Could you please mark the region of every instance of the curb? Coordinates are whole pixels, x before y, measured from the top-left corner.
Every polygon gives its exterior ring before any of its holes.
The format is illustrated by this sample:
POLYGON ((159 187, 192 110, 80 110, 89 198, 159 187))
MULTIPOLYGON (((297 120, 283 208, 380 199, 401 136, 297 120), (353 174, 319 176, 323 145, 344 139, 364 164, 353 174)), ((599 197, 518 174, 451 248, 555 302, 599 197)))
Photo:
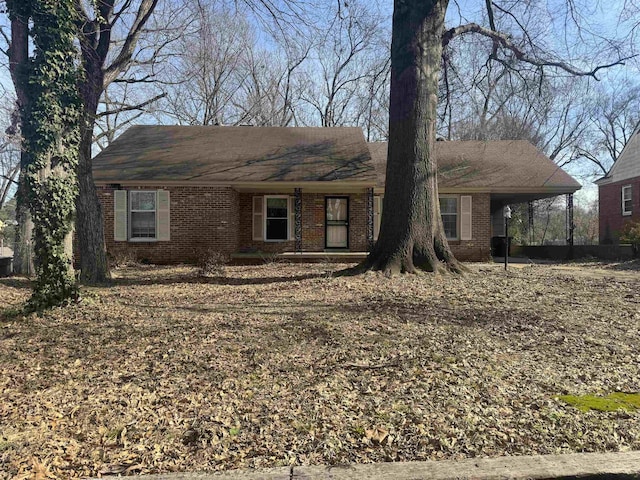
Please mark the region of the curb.
POLYGON ((507 479, 516 480, 524 479, 541 480, 560 479, 565 480, 616 479, 623 480, 640 479, 640 451, 609 453, 585 453, 554 455, 521 456, 439 461, 407 462, 330 466, 286 467, 258 470, 239 470, 211 473, 182 473, 151 475, 144 475, 145 480, 362 480, 503 480, 507 479))

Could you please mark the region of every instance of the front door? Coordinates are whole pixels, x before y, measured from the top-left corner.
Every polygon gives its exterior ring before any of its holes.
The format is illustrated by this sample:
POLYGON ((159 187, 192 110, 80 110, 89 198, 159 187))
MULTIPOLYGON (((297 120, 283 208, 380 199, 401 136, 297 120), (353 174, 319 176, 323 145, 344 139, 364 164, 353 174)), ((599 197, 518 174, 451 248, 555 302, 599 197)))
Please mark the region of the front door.
POLYGON ((325 244, 326 248, 348 248, 348 229, 349 207, 349 197, 326 197, 325 202, 325 209, 326 213, 325 218, 325 244))

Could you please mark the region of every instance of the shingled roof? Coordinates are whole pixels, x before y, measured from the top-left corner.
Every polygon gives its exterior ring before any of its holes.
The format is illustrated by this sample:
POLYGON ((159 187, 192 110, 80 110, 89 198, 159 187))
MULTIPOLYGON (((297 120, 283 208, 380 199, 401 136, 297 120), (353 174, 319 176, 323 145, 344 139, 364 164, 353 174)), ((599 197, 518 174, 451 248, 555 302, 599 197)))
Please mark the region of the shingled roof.
POLYGON ((356 127, 323 128, 309 127, 267 127, 173 126, 133 126, 93 159, 93 173, 96 183, 119 183, 125 181, 163 182, 168 181, 221 182, 228 183, 281 181, 286 182, 304 182, 341 181, 373 183, 376 177, 369 150, 361 129, 356 127))
MULTIPOLYGON (((440 190, 456 189, 481 190, 494 193, 540 192, 559 193, 571 193, 581 188, 580 184, 527 141, 514 140, 502 141, 436 141, 436 155, 438 166, 438 185, 440 190)), ((383 187, 385 182, 387 154, 387 142, 376 142, 369 145, 377 176, 377 186, 383 187)))
POLYGON ((602 185, 619 182, 635 178, 640 177, 640 132, 636 131, 625 145, 622 151, 619 155, 607 174, 603 177, 594 182, 597 184, 602 185))
MULTIPOLYGON (((242 184, 253 184, 261 182, 347 182, 359 185, 384 187, 387 153, 387 142, 376 142, 367 144, 359 127, 231 127, 209 126, 135 126, 130 128, 93 159, 93 176, 98 184, 133 182, 184 182, 242 184)), ((445 141, 436 143, 439 187, 442 191, 451 190, 484 191, 494 193, 538 192, 543 193, 570 193, 579 189, 581 185, 527 141, 445 141)))

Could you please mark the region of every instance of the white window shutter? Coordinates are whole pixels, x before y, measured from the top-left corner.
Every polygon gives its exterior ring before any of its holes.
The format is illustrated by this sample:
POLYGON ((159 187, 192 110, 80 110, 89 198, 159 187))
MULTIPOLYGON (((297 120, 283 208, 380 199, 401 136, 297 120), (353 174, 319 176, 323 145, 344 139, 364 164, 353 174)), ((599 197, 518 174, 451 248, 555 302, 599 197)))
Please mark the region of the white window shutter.
POLYGON ((380 229, 381 221, 382 208, 383 196, 375 196, 374 199, 373 211, 374 219, 374 241, 378 239, 380 229))
POLYGON ((127 190, 114 190, 114 241, 127 241, 127 220, 128 216, 127 205, 127 190))
POLYGON ((295 197, 289 195, 288 202, 289 224, 289 240, 295 240, 295 197))
POLYGON ((460 240, 472 240, 472 196, 460 196, 460 240))
POLYGON ((264 228, 263 205, 264 197, 260 196, 254 196, 252 202, 252 210, 253 230, 253 234, 252 236, 253 240, 262 241, 264 240, 264 236, 263 232, 264 228))
POLYGON ((157 241, 170 241, 170 196, 169 191, 163 190, 158 190, 156 197, 156 205, 157 241))

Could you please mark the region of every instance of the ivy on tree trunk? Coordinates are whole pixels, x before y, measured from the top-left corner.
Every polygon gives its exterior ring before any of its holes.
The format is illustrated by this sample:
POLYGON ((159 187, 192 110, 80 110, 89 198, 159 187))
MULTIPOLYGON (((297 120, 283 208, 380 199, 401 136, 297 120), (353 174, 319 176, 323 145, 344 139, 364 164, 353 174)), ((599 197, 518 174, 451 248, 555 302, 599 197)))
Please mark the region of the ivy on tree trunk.
POLYGON ((34 48, 28 70, 18 79, 29 98, 28 104, 21 109, 23 144, 28 156, 22 173, 25 184, 25 194, 33 222, 33 238, 36 278, 29 308, 39 309, 62 304, 78 296, 70 258, 67 253, 71 237, 77 192, 76 170, 78 153, 80 115, 82 106, 77 91, 78 76, 77 51, 74 42, 76 33, 74 0, 13 0, 6 3, 11 17, 28 14, 32 22, 31 32, 34 48))
POLYGON ((449 248, 440 214, 436 174, 435 137, 438 84, 442 52, 442 36, 448 1, 395 0, 394 5, 391 56, 391 78, 388 155, 382 220, 379 238, 372 252, 358 270, 380 270, 386 273, 413 273, 419 270, 434 271, 446 270, 460 272, 462 268, 449 248))

